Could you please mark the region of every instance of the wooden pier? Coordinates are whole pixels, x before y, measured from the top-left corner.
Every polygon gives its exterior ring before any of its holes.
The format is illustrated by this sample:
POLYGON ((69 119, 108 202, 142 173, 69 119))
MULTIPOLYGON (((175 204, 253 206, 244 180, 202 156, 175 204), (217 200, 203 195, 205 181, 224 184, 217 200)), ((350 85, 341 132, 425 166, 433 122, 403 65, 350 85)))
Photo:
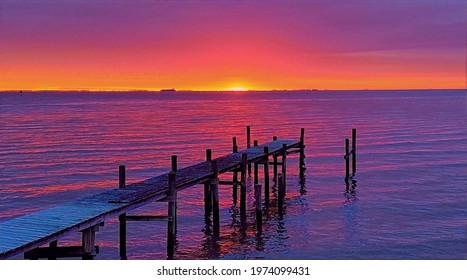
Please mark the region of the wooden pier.
POLYGON ((283 140, 273 136, 273 141, 260 145, 255 141, 251 147, 250 127, 247 127, 247 148, 239 151, 236 138, 233 138, 232 153, 212 159, 212 150, 206 150, 206 160, 178 170, 176 156, 172 156, 171 172, 126 186, 125 166, 119 166, 119 187, 65 204, 8 220, 0 224, 0 259, 6 259, 22 253, 26 259, 80 257, 84 259, 92 259, 99 251, 99 247, 95 245, 96 233, 106 220, 115 217, 119 218, 119 233, 120 259, 126 259, 127 221, 148 221, 163 220, 167 221, 167 257, 173 259, 177 228, 177 192, 197 185, 204 185, 204 206, 206 216, 212 215, 213 236, 219 236, 220 230, 219 203, 219 184, 232 184, 236 204, 238 187, 240 188, 240 211, 242 216, 246 216, 246 180, 251 164, 254 168, 254 181, 258 230, 261 231, 261 208, 262 200, 261 193, 264 189, 264 204, 268 205, 270 197, 269 176, 269 165, 273 165, 273 178, 279 187, 278 206, 281 211, 286 190, 286 170, 287 154, 299 153, 299 166, 300 176, 304 175, 306 167, 305 158, 304 129, 301 129, 300 140, 283 140), (128 215, 129 211, 155 201, 168 203, 166 216, 136 216, 128 215), (81 233, 82 243, 76 246, 58 247, 58 240, 73 233, 81 233), (259 164, 264 166, 264 187, 258 184, 259 164), (232 171, 232 181, 220 181, 218 175, 232 171), (278 166, 282 168, 278 174, 278 166))

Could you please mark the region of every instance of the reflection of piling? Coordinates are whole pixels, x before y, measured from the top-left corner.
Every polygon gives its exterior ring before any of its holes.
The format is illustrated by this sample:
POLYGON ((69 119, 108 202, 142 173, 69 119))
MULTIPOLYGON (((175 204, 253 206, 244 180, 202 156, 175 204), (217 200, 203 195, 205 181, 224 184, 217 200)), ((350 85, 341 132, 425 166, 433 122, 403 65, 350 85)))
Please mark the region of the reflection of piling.
MULTIPOLYGON (((127 251, 126 244, 127 234, 126 217, 126 213, 122 213, 124 214, 119 215, 119 251, 120 259, 125 260, 127 259, 127 251)), ((125 166, 120 164, 119 169, 119 189, 125 189, 126 182, 126 175, 125 166)))
POLYGON ((255 200, 255 206, 256 212, 255 210, 256 216, 257 230, 260 234, 262 231, 262 207, 261 188, 261 184, 255 184, 254 188, 255 200))

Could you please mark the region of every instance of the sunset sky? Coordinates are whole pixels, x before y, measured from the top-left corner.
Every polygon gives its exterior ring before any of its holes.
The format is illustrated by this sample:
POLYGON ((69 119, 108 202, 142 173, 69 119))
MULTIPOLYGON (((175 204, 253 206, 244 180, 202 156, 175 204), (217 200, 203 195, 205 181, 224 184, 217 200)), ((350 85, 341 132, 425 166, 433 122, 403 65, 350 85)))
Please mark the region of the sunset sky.
POLYGON ((332 89, 401 89, 424 88, 466 88, 466 24, 467 3, 462 0, 414 0, 282 1, 220 1, 177 1, 172 3, 151 1, 65 1, 18 1, 0 0, 0 90, 85 89, 97 90, 152 89, 170 88, 200 90, 219 90, 236 88, 255 89, 298 89, 309 88, 332 89))

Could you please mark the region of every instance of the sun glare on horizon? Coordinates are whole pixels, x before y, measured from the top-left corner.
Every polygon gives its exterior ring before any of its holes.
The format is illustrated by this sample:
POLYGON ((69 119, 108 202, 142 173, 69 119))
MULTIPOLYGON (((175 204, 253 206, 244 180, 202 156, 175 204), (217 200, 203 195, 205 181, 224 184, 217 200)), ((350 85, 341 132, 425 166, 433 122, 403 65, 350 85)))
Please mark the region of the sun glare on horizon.
POLYGON ((248 89, 244 87, 230 87, 232 88, 227 88, 226 91, 248 91, 248 89))

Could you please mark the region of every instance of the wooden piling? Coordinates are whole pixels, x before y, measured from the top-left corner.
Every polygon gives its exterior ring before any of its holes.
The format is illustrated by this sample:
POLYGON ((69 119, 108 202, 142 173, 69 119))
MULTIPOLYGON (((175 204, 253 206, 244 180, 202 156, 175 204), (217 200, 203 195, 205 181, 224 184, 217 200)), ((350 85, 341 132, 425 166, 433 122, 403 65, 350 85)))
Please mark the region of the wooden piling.
MULTIPOLYGON (((127 234, 126 217, 126 213, 122 213, 124 214, 119 215, 119 251, 120 259, 122 260, 126 260, 127 258, 127 250, 126 246, 127 234)), ((126 173, 125 166, 120 164, 119 169, 119 189, 125 189, 126 183, 126 173)))
POLYGON ((356 152, 356 130, 354 127, 352 130, 352 175, 354 176, 356 173, 356 161, 357 157, 356 152))
POLYGON ((233 153, 237 153, 238 151, 237 141, 236 137, 232 137, 232 147, 233 147, 232 149, 233 153))
POLYGON ((283 200, 285 196, 284 179, 283 174, 279 172, 277 180, 278 190, 278 212, 281 213, 283 212, 283 200))
MULTIPOLYGON (((247 148, 250 148, 251 146, 251 135, 250 126, 248 126, 246 127, 247 141, 247 148)), ((251 164, 248 164, 248 174, 251 174, 251 164)))
POLYGON ((273 141, 275 141, 279 138, 277 136, 273 136, 273 141))
MULTIPOLYGON (((254 164, 254 184, 258 184, 259 179, 258 176, 258 164, 256 161, 254 164)), ((254 147, 257 147, 258 145, 258 140, 254 140, 254 147)))
POLYGON ((218 175, 218 167, 216 159, 215 161, 211 161, 211 173, 212 171, 211 184, 212 199, 213 209, 213 232, 215 236, 219 236, 220 234, 220 222, 219 205, 219 201, 218 182, 219 184, 218 175))
POLYGON ((258 233, 261 233, 262 231, 262 207, 261 188, 261 184, 255 184, 254 189, 255 195, 256 221, 257 225, 257 229, 258 233))
POLYGON ((246 212, 246 186, 247 166, 247 155, 246 153, 242 153, 241 166, 241 172, 240 191, 240 209, 241 213, 245 214, 246 212))
MULTIPOLYGON (((178 206, 177 197, 177 193, 175 193, 175 204, 174 221, 174 226, 175 234, 177 233, 178 223, 177 214, 178 206)), ((171 158, 171 170, 172 172, 176 172, 178 169, 177 157, 176 155, 172 155, 171 158)))
MULTIPOLYGON (((211 213, 212 209, 212 203, 211 196, 212 198, 211 192, 210 181, 208 181, 204 183, 204 199, 205 217, 209 217, 211 213)), ((211 149, 206 149, 206 161, 209 162, 212 160, 212 153, 211 149)))
POLYGON ((278 169, 277 166, 278 166, 277 155, 273 155, 273 171, 274 181, 277 186, 277 184, 278 169))
POLYGON ((305 130, 304 128, 301 128, 300 140, 300 144, 299 163, 299 169, 300 177, 303 178, 306 169, 305 162, 305 154, 304 152, 305 146, 304 142, 305 130))
POLYGON ((168 199, 168 214, 167 237, 167 255, 169 259, 173 259, 174 254, 176 233, 175 232, 175 215, 176 209, 175 205, 176 185, 175 181, 176 179, 176 173, 172 170, 168 175, 168 191, 167 195, 168 199))
POLYGON ((49 255, 48 260, 55 260, 57 259, 56 255, 56 251, 58 246, 58 241, 56 240, 49 243, 49 247, 50 257, 49 255))
POLYGON ((349 153, 349 140, 347 137, 345 140, 345 180, 349 180, 349 164, 350 160, 349 153))
POLYGON ((270 190, 269 183, 269 148, 265 146, 263 151, 265 155, 263 160, 264 166, 264 185, 265 197, 265 201, 266 207, 269 203, 269 194, 270 190))
MULTIPOLYGON (((286 190, 286 178, 287 178, 286 174, 286 170, 287 152, 287 144, 283 144, 282 147, 283 148, 282 155, 282 168, 283 184, 284 190, 286 190)), ((285 196, 285 191, 284 193, 285 196)))
POLYGON ((94 258, 93 253, 94 246, 95 242, 95 230, 93 226, 82 231, 82 246, 84 253, 82 257, 83 260, 91 260, 94 258))

